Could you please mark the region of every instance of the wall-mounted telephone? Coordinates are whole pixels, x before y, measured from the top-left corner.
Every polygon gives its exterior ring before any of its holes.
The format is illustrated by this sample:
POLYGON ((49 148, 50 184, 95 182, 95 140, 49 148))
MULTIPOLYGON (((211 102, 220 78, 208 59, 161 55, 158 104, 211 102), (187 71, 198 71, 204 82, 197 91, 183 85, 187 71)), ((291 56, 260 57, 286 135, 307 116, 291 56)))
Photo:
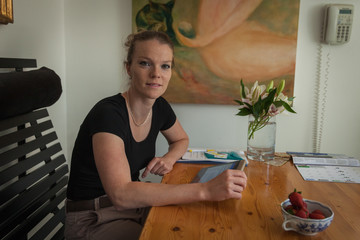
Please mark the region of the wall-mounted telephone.
POLYGON ((334 45, 343 44, 349 42, 351 33, 353 19, 354 9, 353 5, 335 4, 329 4, 325 6, 325 11, 322 38, 323 42, 334 45))

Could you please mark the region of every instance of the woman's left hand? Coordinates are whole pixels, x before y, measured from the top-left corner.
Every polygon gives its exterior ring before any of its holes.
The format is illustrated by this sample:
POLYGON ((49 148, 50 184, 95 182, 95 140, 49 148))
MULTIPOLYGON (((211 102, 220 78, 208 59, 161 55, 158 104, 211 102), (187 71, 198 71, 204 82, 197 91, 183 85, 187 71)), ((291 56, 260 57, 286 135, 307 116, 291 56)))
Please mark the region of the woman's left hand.
POLYGON ((177 160, 181 158, 181 156, 185 153, 189 143, 189 139, 178 120, 177 119, 173 126, 166 130, 161 131, 164 136, 169 144, 169 149, 167 153, 161 157, 155 157, 150 161, 142 175, 142 178, 144 178, 150 173, 162 176, 170 172, 173 168, 173 166, 177 160))
POLYGON ((142 175, 142 178, 145 178, 148 174, 149 172, 153 174, 162 176, 171 171, 173 167, 175 161, 171 161, 162 157, 154 157, 149 163, 146 168, 142 175))

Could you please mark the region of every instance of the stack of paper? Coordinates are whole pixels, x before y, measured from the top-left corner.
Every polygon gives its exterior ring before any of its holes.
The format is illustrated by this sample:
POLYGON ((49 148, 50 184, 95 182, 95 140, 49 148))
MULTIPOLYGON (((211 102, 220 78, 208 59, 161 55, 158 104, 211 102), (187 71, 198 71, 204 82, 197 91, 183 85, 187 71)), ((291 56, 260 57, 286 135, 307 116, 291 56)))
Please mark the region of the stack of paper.
POLYGON ((360 160, 341 154, 314 153, 300 152, 286 152, 291 155, 294 163, 304 180, 311 181, 341 182, 354 183, 360 183, 360 160))
POLYGON ((227 149, 219 150, 208 149, 196 148, 189 148, 188 150, 182 157, 178 162, 187 163, 229 163, 238 160, 245 159, 247 162, 245 155, 243 151, 227 149))

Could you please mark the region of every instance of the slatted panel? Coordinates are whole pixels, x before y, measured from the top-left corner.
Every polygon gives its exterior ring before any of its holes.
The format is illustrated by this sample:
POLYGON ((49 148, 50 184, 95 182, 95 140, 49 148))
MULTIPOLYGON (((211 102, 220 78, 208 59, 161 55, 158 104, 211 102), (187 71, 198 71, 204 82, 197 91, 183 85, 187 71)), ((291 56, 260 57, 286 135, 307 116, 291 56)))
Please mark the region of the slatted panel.
POLYGON ((11 128, 19 126, 28 122, 31 122, 36 121, 39 119, 44 118, 48 116, 48 113, 46 109, 42 109, 30 113, 18 116, 17 116, 7 119, 2 120, 0 126, 0 131, 6 130, 11 128))
POLYGON ((20 145, 1 154, 0 155, 0 162, 1 166, 10 163, 10 162, 19 158, 38 149, 41 147, 45 146, 46 144, 56 140, 57 138, 56 134, 57 133, 53 132, 51 133, 36 139, 23 145, 20 145))
POLYGON ((53 155, 61 151, 61 147, 59 143, 57 143, 42 151, 34 155, 23 161, 21 161, 15 165, 12 166, 6 169, 0 177, 0 185, 1 185, 12 179, 16 177, 27 170, 42 162, 45 157, 51 155, 53 155))
POLYGON ((51 122, 48 118, 48 113, 46 108, 23 115, 0 121, 0 239, 45 239, 50 233, 54 234, 54 239, 63 239, 63 225, 65 217, 65 212, 64 207, 58 208, 64 205, 64 200, 66 196, 66 186, 68 179, 67 175, 68 169, 64 155, 60 152, 61 148, 51 122), (45 223, 39 224, 46 217, 45 223), (55 228, 60 230, 54 233, 55 228))
MULTIPOLYGON (((40 195, 43 188, 51 186, 53 183, 55 177, 51 176, 54 179, 45 179, 42 183, 42 185, 36 187, 28 191, 26 195, 24 193, 23 198, 19 198, 10 205, 4 212, 4 217, 2 217, 2 223, 0 229, 0 236, 1 236, 22 223, 24 219, 46 202, 46 201, 50 199, 58 192, 66 186, 67 182, 67 178, 63 178, 59 181, 57 185, 45 194, 38 198, 34 201, 30 201, 34 195, 40 195), (16 206, 20 208, 18 210, 16 206)), ((65 170, 64 171, 56 175, 61 175, 65 170)))

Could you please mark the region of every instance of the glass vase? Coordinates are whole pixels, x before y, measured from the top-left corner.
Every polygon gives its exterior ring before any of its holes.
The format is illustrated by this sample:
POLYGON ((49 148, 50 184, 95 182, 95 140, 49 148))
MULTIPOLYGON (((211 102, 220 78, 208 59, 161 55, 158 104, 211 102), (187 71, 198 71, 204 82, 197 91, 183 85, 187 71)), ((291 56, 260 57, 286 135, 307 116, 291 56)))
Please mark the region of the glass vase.
POLYGON ((276 117, 271 117, 266 121, 260 122, 255 121, 255 118, 251 115, 249 115, 248 129, 247 150, 247 155, 248 159, 252 160, 263 161, 269 161, 274 159, 275 150, 276 130, 276 117), (251 130, 255 128, 253 127, 257 127, 255 131, 251 130))

